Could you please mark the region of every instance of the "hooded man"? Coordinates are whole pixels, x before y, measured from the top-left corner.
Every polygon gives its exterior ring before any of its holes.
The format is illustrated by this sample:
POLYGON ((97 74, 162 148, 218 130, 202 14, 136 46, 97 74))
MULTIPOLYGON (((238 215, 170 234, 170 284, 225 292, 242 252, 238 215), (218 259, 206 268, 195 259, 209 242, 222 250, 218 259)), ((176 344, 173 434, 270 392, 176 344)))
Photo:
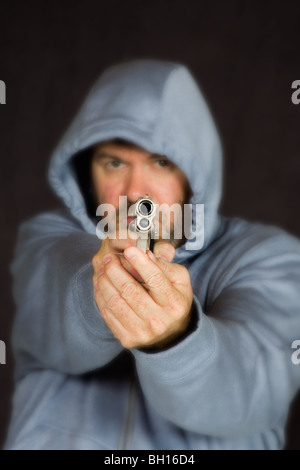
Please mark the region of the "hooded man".
POLYGON ((137 60, 112 67, 104 72, 89 94, 51 159, 49 177, 52 188, 65 204, 62 210, 42 214, 21 225, 13 266, 14 292, 17 308, 12 341, 15 357, 15 388, 12 416, 5 449, 186 449, 280 449, 284 447, 285 426, 290 404, 300 384, 300 371, 291 360, 293 342, 300 334, 300 241, 278 228, 221 216, 218 211, 222 179, 222 150, 214 123, 201 92, 186 67, 180 64, 150 60, 137 60), (127 211, 139 198, 149 196, 157 205, 178 208, 157 218, 153 249, 143 251, 137 247, 138 234, 129 231, 132 217, 127 211), (105 225, 118 220, 112 232, 105 233, 105 225))

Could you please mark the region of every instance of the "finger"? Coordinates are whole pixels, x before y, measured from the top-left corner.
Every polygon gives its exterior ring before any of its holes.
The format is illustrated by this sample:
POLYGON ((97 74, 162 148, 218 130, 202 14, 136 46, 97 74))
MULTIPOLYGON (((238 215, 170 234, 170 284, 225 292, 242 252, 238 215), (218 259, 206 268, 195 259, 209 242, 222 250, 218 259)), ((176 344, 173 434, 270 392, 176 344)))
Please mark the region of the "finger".
POLYGON ((110 319, 110 323, 112 322, 111 317, 112 315, 120 324, 125 330, 129 327, 139 328, 141 320, 122 297, 119 292, 114 286, 106 275, 104 273, 98 280, 97 290, 95 290, 95 298, 101 314, 106 321, 110 319))
POLYGON ((94 268, 94 271, 97 271, 103 263, 103 258, 110 253, 115 254, 122 254, 125 248, 131 246, 136 246, 136 241, 137 235, 134 233, 132 238, 126 238, 128 231, 121 231, 117 234, 122 238, 109 238, 109 235, 103 240, 100 248, 98 252, 94 255, 92 260, 92 264, 94 268))
POLYGON ((102 308, 101 314, 106 324, 113 334, 121 343, 125 348, 130 347, 130 333, 129 333, 127 328, 123 326, 123 325, 118 318, 108 310, 104 308, 103 310, 102 308))
POLYGON ((119 258, 123 266, 138 282, 143 283, 143 280, 136 270, 135 270, 122 254, 120 254, 120 258, 119 258))
POLYGON ((106 310, 103 316, 104 320, 109 328, 113 334, 120 342, 124 348, 129 349, 135 348, 151 344, 152 339, 147 328, 146 329, 145 324, 140 321, 142 325, 133 326, 127 322, 125 327, 116 317, 116 316, 107 311, 106 310))
POLYGON ((169 242, 165 241, 159 241, 154 244, 153 253, 156 257, 159 257, 171 263, 175 255, 175 249, 169 242))
MULTIPOLYGON (((95 297, 102 317, 114 335, 121 343, 124 347, 129 349, 134 347, 138 347, 147 344, 153 340, 153 329, 151 325, 157 326, 161 326, 162 322, 159 318, 151 322, 149 327, 149 315, 147 315, 147 309, 143 311, 145 318, 141 318, 137 313, 133 311, 124 299, 122 299, 120 294, 115 288, 105 272, 99 281, 99 288, 95 293, 95 297)), ((150 313, 153 313, 153 307, 151 306, 150 313)), ((153 304, 153 300, 148 296, 153 304)))
MULTIPOLYGON (((122 265, 135 279, 141 283, 143 280, 137 272, 124 257, 123 253, 115 253, 116 256, 118 256, 122 265)), ((105 253, 101 261, 100 260, 100 259, 93 258, 94 273, 93 277, 94 281, 98 278, 96 277, 103 272, 103 258, 105 258, 108 256, 113 254, 112 252, 108 252, 106 253, 105 253)))
POLYGON ((147 254, 135 247, 125 248, 124 255, 142 278, 147 288, 155 302, 161 306, 169 306, 178 300, 178 296, 170 281, 157 264, 150 260, 147 254))
POLYGON ((112 256, 110 261, 105 266, 105 274, 116 291, 113 293, 111 289, 103 293, 105 299, 111 293, 114 295, 117 291, 120 298, 127 303, 127 304, 141 319, 145 319, 145 312, 153 310, 155 304, 153 300, 137 280, 130 274, 127 271, 122 265, 118 256, 112 256))
POLYGON ((167 277, 173 285, 179 286, 183 283, 185 284, 189 279, 189 274, 187 270, 184 266, 174 263, 167 261, 163 258, 157 257, 149 250, 147 252, 148 257, 155 263, 158 265, 161 270, 167 277))

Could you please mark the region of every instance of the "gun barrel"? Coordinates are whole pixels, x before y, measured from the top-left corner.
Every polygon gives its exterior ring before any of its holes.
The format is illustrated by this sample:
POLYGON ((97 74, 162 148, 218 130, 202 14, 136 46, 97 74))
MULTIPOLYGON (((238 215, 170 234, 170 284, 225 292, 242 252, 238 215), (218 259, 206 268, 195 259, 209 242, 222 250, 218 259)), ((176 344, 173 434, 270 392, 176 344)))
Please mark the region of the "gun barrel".
POLYGON ((135 214, 136 217, 135 222, 135 230, 138 235, 137 246, 139 248, 146 252, 150 247, 151 235, 155 231, 154 220, 156 212, 156 208, 155 204, 151 198, 147 195, 138 199, 136 203, 135 214))

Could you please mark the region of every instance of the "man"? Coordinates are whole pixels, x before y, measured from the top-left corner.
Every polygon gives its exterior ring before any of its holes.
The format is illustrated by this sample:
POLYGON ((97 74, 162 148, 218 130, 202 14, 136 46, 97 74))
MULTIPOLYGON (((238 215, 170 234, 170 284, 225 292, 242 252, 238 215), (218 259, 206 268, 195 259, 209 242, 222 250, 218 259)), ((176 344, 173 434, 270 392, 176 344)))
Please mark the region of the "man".
MULTIPOLYGON (((190 321, 190 315, 193 296, 192 288, 187 270, 178 264, 170 264, 160 260, 163 255, 169 262, 173 259, 175 252, 173 245, 182 244, 182 237, 176 240, 172 237, 169 243, 156 242, 154 246, 154 254, 161 254, 158 261, 149 249, 145 255, 138 248, 130 247, 133 243, 131 238, 125 234, 125 242, 108 237, 104 240, 99 251, 94 258, 94 275, 95 297, 99 310, 107 325, 125 348, 166 345, 170 340, 185 332, 190 321), (125 262, 116 255, 124 251, 125 262), (147 292, 139 282, 144 282, 148 289, 147 292), (132 279, 133 269, 137 280, 132 279)), ((159 155, 155 155, 131 145, 114 142, 106 142, 97 146, 92 158, 92 178, 98 201, 100 205, 110 201, 114 208, 119 209, 119 196, 126 195, 128 205, 132 205, 142 194, 151 193, 158 205, 172 207, 176 204, 182 209, 188 193, 188 183, 183 172, 166 158, 159 155)), ((158 231, 162 237, 162 221, 157 220, 158 231)), ((172 213, 173 217, 181 215, 172 213)), ((176 223, 172 220, 172 227, 176 223)))
POLYGON ((111 67, 100 77, 52 157, 49 176, 52 187, 64 202, 65 210, 41 215, 22 225, 13 266, 15 299, 18 307, 12 336, 16 362, 16 385, 11 422, 5 448, 18 449, 281 449, 284 445, 284 429, 290 403, 300 385, 299 369, 291 361, 291 344, 299 336, 300 270, 300 245, 298 240, 278 228, 222 217, 218 212, 221 193, 221 146, 214 124, 202 95, 186 67, 168 62, 141 60, 111 67), (138 234, 131 233, 132 216, 123 212, 147 194, 158 205, 177 206, 178 211, 169 211, 170 237, 163 216, 157 218, 153 250, 143 251, 136 247, 138 234), (113 230, 105 232, 105 216, 108 226, 113 219, 108 207, 115 211, 118 221, 113 230), (174 234, 183 216, 185 224, 180 236, 174 234), (184 211, 187 202, 193 210, 188 216, 184 211), (204 209, 204 220, 200 216, 199 207, 204 209))

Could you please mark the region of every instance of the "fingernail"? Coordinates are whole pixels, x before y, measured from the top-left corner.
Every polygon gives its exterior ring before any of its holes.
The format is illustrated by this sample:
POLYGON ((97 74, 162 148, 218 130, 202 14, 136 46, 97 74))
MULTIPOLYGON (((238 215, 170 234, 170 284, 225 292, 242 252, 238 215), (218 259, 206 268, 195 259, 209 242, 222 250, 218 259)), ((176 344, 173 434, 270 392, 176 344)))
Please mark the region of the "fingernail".
POLYGON ((128 247, 130 248, 125 249, 124 253, 125 257, 131 260, 135 259, 137 255, 136 249, 132 247, 128 247))
POLYGON ((108 255, 104 257, 103 260, 104 264, 106 264, 110 262, 111 261, 111 257, 112 256, 108 255))
POLYGON ((159 259, 161 259, 165 261, 168 261, 168 258, 162 254, 160 254, 160 255, 156 257, 159 259))

